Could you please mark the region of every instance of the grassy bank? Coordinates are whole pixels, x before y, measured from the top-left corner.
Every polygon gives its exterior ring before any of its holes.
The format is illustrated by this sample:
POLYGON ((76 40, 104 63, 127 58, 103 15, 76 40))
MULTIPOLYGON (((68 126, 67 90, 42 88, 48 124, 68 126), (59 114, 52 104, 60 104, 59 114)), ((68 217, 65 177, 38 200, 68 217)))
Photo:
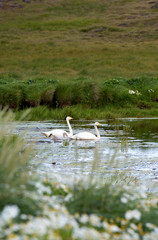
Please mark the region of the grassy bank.
MULTIPOLYGON (((92 0, 80 1, 66 0, 54 1, 31 1, 27 3, 17 0, 13 3, 6 1, 0 5, 0 50, 1 54, 0 63, 0 105, 9 105, 9 107, 21 110, 25 108, 43 105, 49 108, 62 108, 68 106, 81 105, 88 108, 103 108, 108 105, 112 105, 116 109, 120 107, 125 109, 129 103, 133 108, 142 109, 148 113, 146 115, 152 115, 153 110, 146 111, 148 109, 157 109, 157 78, 158 74, 157 63, 158 42, 157 35, 157 6, 154 2, 148 1, 139 1, 135 0, 129 1, 100 1, 92 0), (142 95, 130 95, 128 90, 139 91, 142 95), (149 91, 151 88, 155 92, 149 91)), ((139 115, 141 115, 141 109, 139 115)))
MULTIPOLYGON (((15 126, 11 125, 8 129, 8 124, 16 117, 11 113, 7 113, 4 111, 0 113, 0 125, 4 127, 0 129, 0 188, 1 192, 0 197, 0 238, 5 240, 16 239, 42 239, 49 240, 53 239, 64 240, 79 240, 96 239, 100 240, 147 239, 153 240, 157 239, 157 231, 158 227, 157 222, 158 213, 157 208, 158 201, 157 197, 147 194, 145 186, 141 185, 135 178, 133 182, 131 177, 123 181, 123 175, 117 173, 110 177, 110 181, 102 179, 96 181, 92 171, 89 177, 82 177, 78 180, 70 177, 67 178, 56 175, 49 174, 49 178, 39 176, 31 166, 31 149, 21 135, 16 136, 13 134, 15 126)), ((114 160, 110 163, 115 165, 114 160)))
MULTIPOLYGON (((158 115, 158 110, 157 108, 145 109, 140 109, 134 106, 130 105, 126 107, 122 108, 112 106, 114 105, 109 105, 108 107, 102 108, 94 108, 90 109, 82 106, 83 105, 76 105, 78 106, 70 107, 65 107, 61 109, 48 109, 50 108, 40 106, 40 107, 31 108, 29 113, 27 117, 27 120, 37 121, 42 120, 52 120, 54 119, 59 120, 63 120, 68 116, 72 116, 75 120, 82 119, 90 120, 99 119, 115 119, 125 117, 135 117, 139 118, 144 117, 142 118, 151 117, 157 117, 158 115)), ((25 110, 21 111, 16 111, 16 119, 20 118, 24 111, 25 110)))
POLYGON ((108 79, 103 82, 95 82, 91 80, 82 78, 71 82, 62 82, 55 79, 22 81, 6 81, 5 84, 0 84, 0 100, 2 107, 7 106, 16 110, 21 111, 25 110, 27 108, 32 108, 30 115, 31 120, 63 119, 68 115, 70 115, 77 119, 82 118, 91 119, 98 118, 102 119, 106 118, 129 117, 153 117, 157 116, 158 110, 158 77, 141 77, 139 78, 133 78, 129 79, 123 78, 116 78, 108 79))

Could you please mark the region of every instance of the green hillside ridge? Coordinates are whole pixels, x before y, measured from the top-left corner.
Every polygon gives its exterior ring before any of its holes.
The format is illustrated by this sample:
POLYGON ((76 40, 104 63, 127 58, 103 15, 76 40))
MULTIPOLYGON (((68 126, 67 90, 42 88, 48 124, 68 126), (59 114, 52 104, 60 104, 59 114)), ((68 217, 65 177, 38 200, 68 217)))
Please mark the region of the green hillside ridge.
MULTIPOLYGON (((0 2, 0 51, 1 55, 0 60, 0 105, 4 106, 9 104, 9 107, 21 110, 30 107, 37 107, 43 105, 52 109, 76 106, 82 106, 84 109, 101 108, 105 111, 105 106, 114 109, 122 108, 121 116, 153 116, 157 115, 158 84, 157 85, 158 75, 158 1, 118 0, 105 1, 91 0, 81 1, 77 0, 41 1, 21 0, 13 1, 8 1, 0 2), (129 104, 131 109, 136 108, 133 112, 126 111, 123 115, 123 107, 129 109, 129 104), (141 92, 141 94, 129 94, 130 90, 141 92), (141 114, 143 108, 145 113, 141 114)), ((106 117, 104 113, 102 117, 106 117)))

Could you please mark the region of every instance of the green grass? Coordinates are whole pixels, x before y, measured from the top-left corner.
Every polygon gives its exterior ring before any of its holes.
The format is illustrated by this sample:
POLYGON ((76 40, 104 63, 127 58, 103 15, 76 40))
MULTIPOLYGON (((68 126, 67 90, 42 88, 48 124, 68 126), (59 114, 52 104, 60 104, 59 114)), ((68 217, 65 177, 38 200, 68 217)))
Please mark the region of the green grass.
MULTIPOLYGON (((41 106, 37 107, 31 108, 28 116, 28 120, 36 121, 41 120, 50 120, 55 119, 59 120, 63 119, 64 120, 67 116, 71 116, 75 119, 85 119, 89 120, 100 119, 114 119, 124 117, 139 117, 137 118, 144 117, 157 117, 158 113, 158 109, 156 108, 151 108, 150 110, 146 109, 140 109, 140 108, 129 105, 123 108, 111 105, 108 106, 103 108, 92 108, 90 109, 85 106, 79 105, 75 105, 77 106, 65 107, 61 109, 49 109, 51 108, 41 106)), ((16 117, 18 120, 20 116, 23 114, 24 110, 22 111, 17 111, 16 113, 16 117)))
MULTIPOLYGON (((155 89, 154 96, 156 95, 158 70, 157 67, 158 58, 157 53, 158 49, 157 28, 157 9, 152 8, 153 5, 145 1, 139 1, 135 0, 131 1, 105 1, 89 0, 83 1, 63 0, 55 2, 48 1, 40 2, 33 2, 27 4, 17 0, 16 3, 20 4, 22 8, 11 9, 9 0, 5 2, 4 9, 1 9, 0 22, 0 50, 1 54, 0 63, 0 90, 1 94, 0 101, 0 105, 8 105, 13 108, 22 109, 26 107, 36 107, 42 104, 52 107, 64 107, 64 105, 85 104, 91 107, 99 107, 105 105, 98 94, 108 91, 106 103, 115 104, 116 100, 122 104, 125 99, 129 98, 125 87, 129 88, 130 84, 127 85, 127 80, 136 79, 135 84, 130 86, 136 88, 141 88, 139 80, 144 77, 148 80, 144 86, 143 91, 149 87, 155 89), (109 90, 105 90, 105 82, 113 78, 118 79, 123 79, 120 84, 109 90), (85 95, 90 88, 89 96, 85 95), (54 82, 51 87, 49 80, 54 82), (95 90, 91 85, 95 84, 95 90), (55 96, 56 102, 52 101, 55 96)), ((134 104, 141 107, 149 105, 148 99, 143 99, 146 103, 134 104)), ((156 97, 153 97, 153 102, 157 109, 156 97)), ((134 100, 130 97, 132 105, 134 100)))
POLYGON ((84 77, 81 77, 73 81, 65 82, 55 79, 44 79, 36 78, 25 81, 13 80, 11 74, 9 79, 5 78, 3 79, 3 74, 0 83, 0 101, 2 106, 8 106, 13 109, 22 111, 28 108, 32 108, 30 115, 30 119, 35 120, 40 120, 64 118, 68 115, 71 115, 76 118, 84 118, 88 119, 97 118, 103 119, 105 118, 128 117, 136 117, 157 116, 158 108, 158 90, 157 77, 152 77, 122 78, 114 78, 108 79, 103 82, 96 82, 84 77), (129 94, 132 90, 134 94, 129 94))
POLYGON ((43 77, 54 77, 68 81, 77 77, 82 72, 86 72, 86 75, 90 78, 101 81, 107 78, 116 77, 134 77, 144 75, 157 75, 157 60, 156 17, 156 13, 147 2, 129 1, 125 2, 105 1, 76 1, 72 1, 53 3, 47 1, 40 3, 22 4, 23 8, 12 11, 7 5, 5 11, 1 11, 0 24, 1 42, 0 40, 1 57, 0 64, 2 73, 6 73, 17 74, 22 80, 38 76, 43 77))
MULTIPOLYGON (((103 218, 108 219, 108 221, 112 223, 117 222, 118 215, 119 217, 118 223, 122 218, 123 220, 125 213, 125 212, 129 210, 130 209, 134 209, 138 208, 139 210, 139 202, 142 199, 138 199, 135 194, 135 199, 130 199, 131 192, 130 194, 129 192, 129 197, 128 204, 125 204, 120 201, 121 197, 125 194, 123 188, 118 186, 118 190, 116 190, 116 185, 114 186, 106 182, 103 186, 97 187, 99 186, 91 184, 87 187, 88 186, 85 187, 82 183, 81 185, 77 184, 74 188, 72 193, 72 197, 66 204, 71 214, 79 213, 80 215, 85 214, 95 214, 100 217, 103 218)), ((149 221, 154 224, 157 224, 157 211, 154 212, 152 206, 149 211, 147 211, 143 210, 141 205, 141 211, 143 212, 143 216, 141 220, 144 228, 146 228, 145 223, 149 221)))
POLYGON ((7 113, 5 109, 4 111, 0 111, 0 126, 1 124, 0 133, 0 193, 1 191, 0 198, 0 211, 7 205, 18 205, 22 213, 36 215, 40 208, 40 204, 38 204, 34 198, 33 193, 35 189, 34 183, 35 179, 30 174, 30 170, 29 162, 31 150, 31 146, 26 146, 24 139, 23 141, 23 136, 18 136, 13 134, 15 128, 14 124, 8 128, 9 123, 15 119, 15 115, 11 112, 7 113))

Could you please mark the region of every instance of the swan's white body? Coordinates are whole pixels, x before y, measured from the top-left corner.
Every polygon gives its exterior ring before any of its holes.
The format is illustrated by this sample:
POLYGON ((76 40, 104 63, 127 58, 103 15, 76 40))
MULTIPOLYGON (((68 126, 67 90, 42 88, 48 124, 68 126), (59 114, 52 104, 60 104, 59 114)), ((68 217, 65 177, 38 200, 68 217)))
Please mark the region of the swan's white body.
POLYGON ((43 134, 47 137, 58 140, 59 139, 66 139, 71 137, 72 135, 73 137, 73 133, 72 128, 69 121, 73 118, 70 117, 68 117, 67 116, 66 121, 68 125, 70 133, 69 131, 69 133, 61 129, 56 129, 46 132, 42 132, 42 134, 43 134))
POLYGON ((89 132, 81 132, 77 134, 71 136, 70 138, 74 140, 100 140, 100 134, 98 130, 97 126, 101 126, 101 124, 97 122, 94 124, 94 125, 96 132, 97 136, 89 132))

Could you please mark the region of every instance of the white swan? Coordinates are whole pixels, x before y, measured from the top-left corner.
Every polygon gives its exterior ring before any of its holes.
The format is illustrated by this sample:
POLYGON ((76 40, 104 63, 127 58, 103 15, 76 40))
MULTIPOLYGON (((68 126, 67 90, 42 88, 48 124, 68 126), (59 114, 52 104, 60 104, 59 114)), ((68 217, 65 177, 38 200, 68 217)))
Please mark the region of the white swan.
POLYGON ((89 132, 81 132, 77 134, 70 136, 71 139, 76 140, 99 140, 100 138, 100 134, 98 130, 97 126, 101 126, 101 124, 97 122, 96 121, 94 125, 96 132, 97 136, 96 136, 93 134, 89 132))
POLYGON ((59 139, 66 139, 71 137, 72 135, 73 137, 73 133, 72 128, 69 121, 73 118, 72 117, 68 117, 70 116, 66 117, 66 121, 68 125, 70 133, 69 131, 69 133, 61 129, 56 129, 46 132, 42 132, 42 134, 43 134, 47 137, 58 140, 59 139))

